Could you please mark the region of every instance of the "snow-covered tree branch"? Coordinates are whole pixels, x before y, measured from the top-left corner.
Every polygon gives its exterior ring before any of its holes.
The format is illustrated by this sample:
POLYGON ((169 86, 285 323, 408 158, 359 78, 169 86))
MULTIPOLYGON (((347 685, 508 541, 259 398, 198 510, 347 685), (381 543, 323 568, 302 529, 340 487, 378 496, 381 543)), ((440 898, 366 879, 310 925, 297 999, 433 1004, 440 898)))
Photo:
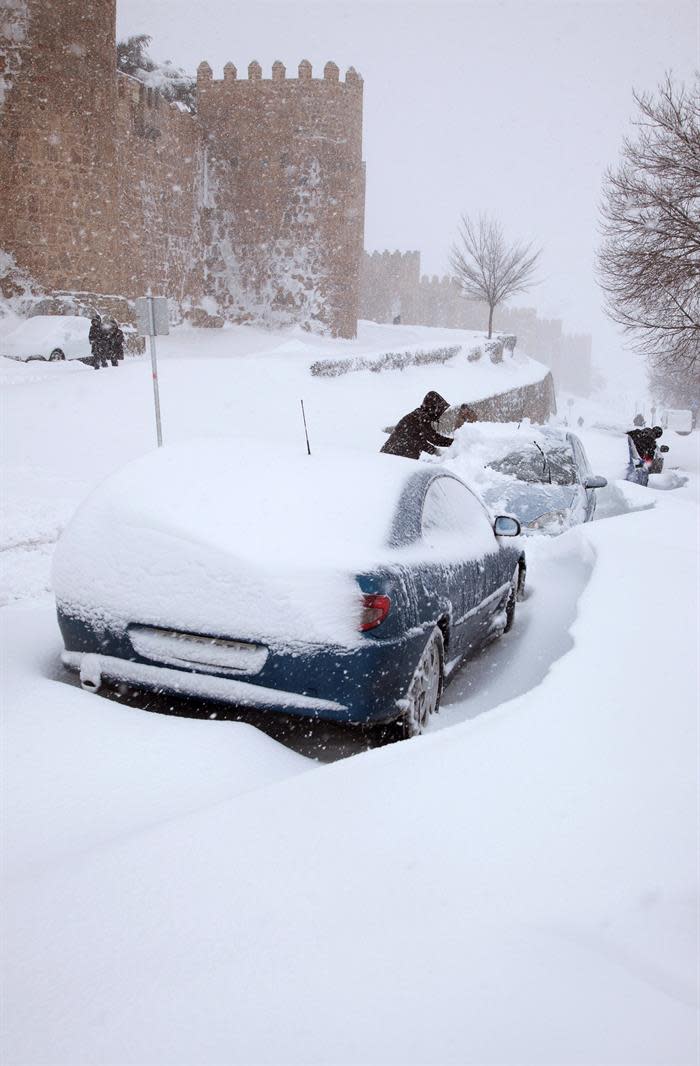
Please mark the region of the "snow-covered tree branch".
POLYGON ((183 105, 190 111, 194 112, 196 108, 196 83, 194 78, 186 74, 184 70, 173 65, 170 61, 160 64, 153 60, 147 51, 152 39, 147 33, 131 36, 117 43, 117 66, 119 70, 136 78, 149 87, 157 89, 166 99, 183 105))
POLYGON ((599 275, 610 317, 632 337, 638 350, 646 354, 652 378, 658 383, 660 376, 694 377, 696 384, 700 375, 700 83, 700 77, 688 89, 668 75, 655 93, 633 94, 637 108, 634 135, 624 140, 620 163, 606 172, 601 212, 603 238, 598 257, 599 275))

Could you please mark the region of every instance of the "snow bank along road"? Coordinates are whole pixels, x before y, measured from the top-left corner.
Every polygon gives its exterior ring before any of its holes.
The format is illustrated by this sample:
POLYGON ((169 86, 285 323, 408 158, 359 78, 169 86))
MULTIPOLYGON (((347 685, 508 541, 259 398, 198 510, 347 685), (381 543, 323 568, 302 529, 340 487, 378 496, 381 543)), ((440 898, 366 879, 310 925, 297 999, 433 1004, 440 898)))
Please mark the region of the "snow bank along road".
MULTIPOLYGON (((671 440, 670 460, 688 470, 690 482, 674 493, 615 484, 600 510, 655 505, 615 516, 530 548, 530 592, 513 631, 458 675, 428 736, 321 767, 242 722, 200 721, 144 714, 60 683, 59 639, 46 591, 44 549, 36 544, 102 473, 151 444, 138 364, 103 374, 45 375, 5 397, 11 531, 33 543, 13 548, 13 604, 2 611, 5 686, 3 755, 5 1059, 8 1063, 328 1063, 690 1064, 696 1062, 697 824, 697 437, 671 440)), ((243 431, 294 432, 277 418, 291 385, 272 364, 261 373, 265 405, 227 362, 164 361, 163 384, 180 437, 203 429, 243 431)), ((624 467, 624 441, 593 430, 583 436, 596 471, 614 479, 624 467)), ((359 445, 374 447, 381 436, 361 405, 346 424, 336 392, 325 392, 324 419, 356 430, 359 445)), ((398 405, 407 410, 424 384, 402 376, 398 405)), ((432 387, 450 391, 435 371, 432 387)))

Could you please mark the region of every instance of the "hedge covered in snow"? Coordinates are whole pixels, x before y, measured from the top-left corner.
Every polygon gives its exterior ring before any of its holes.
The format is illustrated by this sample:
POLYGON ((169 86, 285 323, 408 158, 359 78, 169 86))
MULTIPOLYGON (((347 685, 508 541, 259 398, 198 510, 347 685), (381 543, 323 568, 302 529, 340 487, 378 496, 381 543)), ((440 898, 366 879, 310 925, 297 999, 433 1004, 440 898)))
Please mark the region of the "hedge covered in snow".
POLYGON ((486 354, 494 364, 502 362, 504 350, 512 356, 517 342, 517 337, 512 334, 497 334, 491 339, 485 339, 465 350, 462 345, 446 346, 426 350, 395 352, 390 351, 377 356, 319 360, 311 365, 311 372, 314 376, 335 377, 364 370, 379 372, 386 370, 402 370, 409 366, 419 366, 433 364, 441 364, 464 352, 468 361, 473 362, 480 360, 486 354))
POLYGON ((310 369, 313 376, 337 377, 350 373, 366 370, 377 372, 388 370, 402 370, 409 366, 420 366, 432 364, 444 364, 461 352, 461 345, 426 350, 397 352, 387 352, 377 357, 357 357, 345 359, 325 359, 313 363, 310 369))

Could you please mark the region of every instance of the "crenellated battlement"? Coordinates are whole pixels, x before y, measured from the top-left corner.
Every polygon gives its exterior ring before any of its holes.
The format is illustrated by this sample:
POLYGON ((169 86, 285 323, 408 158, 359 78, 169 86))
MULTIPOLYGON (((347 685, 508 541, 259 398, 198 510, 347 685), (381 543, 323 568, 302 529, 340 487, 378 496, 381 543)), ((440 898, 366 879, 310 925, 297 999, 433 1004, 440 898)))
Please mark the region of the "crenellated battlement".
POLYGON ((381 252, 376 250, 371 253, 366 252, 363 254, 375 264, 386 263, 405 263, 413 265, 420 262, 420 251, 410 251, 402 252, 398 250, 391 251, 385 250, 381 252))
POLYGON ((450 290, 459 286, 454 276, 448 275, 444 275, 440 276, 436 275, 422 275, 420 279, 420 285, 427 288, 450 290))
POLYGON ((351 65, 345 73, 344 81, 340 81, 340 69, 332 60, 325 64, 322 78, 314 78, 311 62, 303 60, 299 63, 296 78, 287 76, 287 68, 280 60, 276 60, 272 65, 270 78, 264 78, 261 65, 256 59, 249 63, 246 78, 239 78, 237 68, 231 60, 224 65, 222 79, 214 78, 212 68, 207 61, 201 62, 197 69, 197 92, 205 92, 211 89, 217 89, 255 85, 261 87, 268 87, 281 84, 338 85, 348 90, 361 91, 363 86, 363 79, 351 65))

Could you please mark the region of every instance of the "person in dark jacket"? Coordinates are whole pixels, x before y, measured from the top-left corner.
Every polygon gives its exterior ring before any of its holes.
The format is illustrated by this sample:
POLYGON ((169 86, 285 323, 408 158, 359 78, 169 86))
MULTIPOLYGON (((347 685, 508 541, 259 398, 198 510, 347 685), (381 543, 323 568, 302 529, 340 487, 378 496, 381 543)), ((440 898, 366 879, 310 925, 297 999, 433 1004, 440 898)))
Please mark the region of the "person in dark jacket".
MULTIPOLYGON (((663 468, 663 457, 657 457, 657 441, 663 434, 662 428, 658 426, 637 428, 627 432, 629 447, 629 460, 626 479, 644 486, 648 484, 649 473, 659 473, 663 468)), ((664 447, 660 450, 667 451, 668 449, 664 447)))
POLYGON ((107 351, 108 343, 102 320, 99 314, 95 314, 91 320, 91 324, 89 332, 89 342, 91 346, 93 361, 92 365, 96 369, 107 366, 107 351))
POLYGON ((437 392, 431 390, 424 398, 420 406, 402 418, 394 428, 389 438, 381 448, 381 452, 419 460, 421 453, 437 454, 437 447, 448 447, 453 443, 453 439, 442 435, 437 431, 434 425, 451 405, 437 392))
POLYGON ((112 366, 117 366, 119 360, 122 360, 124 356, 124 334, 114 319, 110 317, 106 317, 103 321, 103 328, 106 332, 106 353, 111 362, 112 366))
POLYGON ((646 462, 651 462, 655 456, 657 444, 657 439, 661 437, 663 433, 662 427, 657 426, 644 428, 636 428, 626 433, 632 441, 640 459, 646 462))

